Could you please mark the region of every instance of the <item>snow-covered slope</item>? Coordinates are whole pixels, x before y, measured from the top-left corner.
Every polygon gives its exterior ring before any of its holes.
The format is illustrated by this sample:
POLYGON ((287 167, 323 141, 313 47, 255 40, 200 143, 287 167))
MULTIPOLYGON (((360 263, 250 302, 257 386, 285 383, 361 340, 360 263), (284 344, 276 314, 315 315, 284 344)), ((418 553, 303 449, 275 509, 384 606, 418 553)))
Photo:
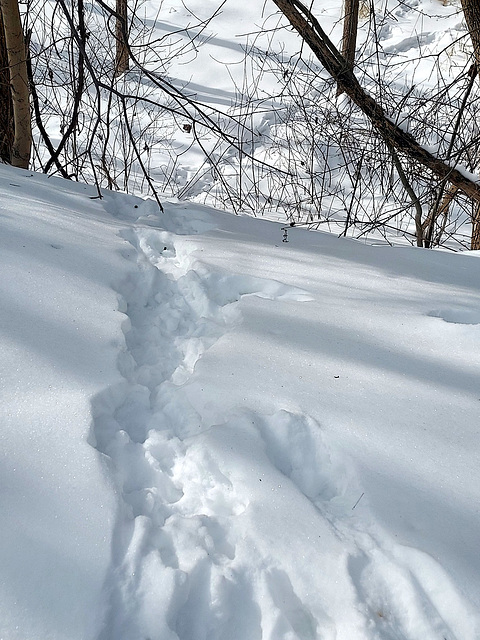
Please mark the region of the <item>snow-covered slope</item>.
POLYGON ((0 490, 0 637, 6 640, 58 639, 149 640, 334 640, 474 640, 479 637, 480 574, 478 505, 480 500, 479 422, 480 256, 376 246, 290 228, 286 244, 279 224, 221 213, 198 205, 168 204, 160 215, 154 203, 108 192, 101 201, 90 188, 0 166, 1 315, 0 334, 2 464, 0 490))

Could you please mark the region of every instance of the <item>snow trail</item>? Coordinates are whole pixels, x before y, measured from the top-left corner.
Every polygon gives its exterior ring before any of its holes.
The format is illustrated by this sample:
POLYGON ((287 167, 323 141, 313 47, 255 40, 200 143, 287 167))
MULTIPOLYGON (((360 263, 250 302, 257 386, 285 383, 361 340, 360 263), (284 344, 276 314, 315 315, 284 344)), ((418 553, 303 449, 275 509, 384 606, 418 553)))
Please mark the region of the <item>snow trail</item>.
POLYGON ((211 270, 197 258, 199 243, 189 236, 208 228, 207 221, 165 216, 169 231, 156 228, 145 204, 146 215, 121 234, 126 242, 124 257, 132 262, 132 272, 117 286, 126 346, 117 363, 124 381, 94 398, 92 444, 106 457, 118 499, 118 515, 112 542, 111 566, 105 584, 105 623, 98 640, 417 640, 476 640, 478 619, 436 560, 418 550, 407 548, 388 537, 363 508, 361 517, 352 508, 361 493, 351 465, 340 459, 326 441, 320 425, 310 416, 280 409, 271 415, 260 415, 245 405, 213 425, 194 408, 185 390, 200 357, 242 320, 237 303, 246 295, 301 302, 311 299, 305 291, 271 280, 211 270))
POLYGON ((201 354, 218 340, 240 318, 234 303, 247 294, 274 299, 307 300, 309 295, 271 280, 210 272, 191 256, 194 246, 165 231, 147 228, 126 229, 122 235, 130 246, 123 254, 138 267, 118 287, 121 309, 126 315, 123 328, 126 346, 117 363, 125 382, 101 393, 93 402, 94 422, 92 440, 99 451, 109 457, 119 500, 119 512, 112 544, 112 564, 105 588, 110 595, 102 638, 173 638, 202 637, 200 629, 209 627, 208 638, 227 625, 229 637, 254 637, 247 628, 252 624, 253 613, 242 620, 236 602, 241 598, 246 608, 245 594, 250 590, 249 577, 243 576, 230 589, 230 606, 223 612, 206 602, 212 571, 211 562, 221 565, 234 557, 234 548, 222 520, 244 513, 249 499, 239 494, 204 447, 196 445, 195 436, 209 428, 184 397, 181 387, 189 378, 201 354), (188 630, 185 622, 198 608, 193 632, 188 630), (190 596, 196 600, 193 609, 189 603, 190 596), (165 612, 164 619, 152 612, 165 612), (228 616, 223 624, 219 618, 228 616))

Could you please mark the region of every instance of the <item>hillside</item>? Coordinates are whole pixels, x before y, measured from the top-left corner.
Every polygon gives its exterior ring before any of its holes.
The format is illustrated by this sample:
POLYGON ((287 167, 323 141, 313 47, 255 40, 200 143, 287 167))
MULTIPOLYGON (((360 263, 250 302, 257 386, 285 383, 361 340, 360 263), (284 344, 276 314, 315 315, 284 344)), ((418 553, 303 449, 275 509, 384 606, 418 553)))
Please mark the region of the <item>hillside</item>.
POLYGON ((217 211, 198 204, 168 202, 162 215, 153 201, 107 192, 98 200, 94 188, 0 166, 1 283, 0 364, 2 462, 0 485, 0 637, 6 640, 283 640, 476 640, 479 636, 480 576, 478 504, 480 500, 479 415, 480 262, 478 252, 457 253, 375 245, 297 228, 289 229, 286 244, 280 224, 217 211))

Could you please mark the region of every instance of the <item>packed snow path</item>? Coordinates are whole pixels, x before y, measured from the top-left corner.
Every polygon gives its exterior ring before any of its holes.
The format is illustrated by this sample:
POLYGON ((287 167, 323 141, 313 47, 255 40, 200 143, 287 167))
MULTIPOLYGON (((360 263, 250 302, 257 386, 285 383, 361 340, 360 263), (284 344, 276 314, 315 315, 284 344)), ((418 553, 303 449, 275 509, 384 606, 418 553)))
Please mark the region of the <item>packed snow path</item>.
POLYGON ((201 243, 194 235, 209 226, 203 221, 196 225, 172 216, 169 231, 149 226, 148 202, 141 223, 121 233, 126 242, 124 258, 133 264, 129 276, 118 285, 120 307, 127 317, 124 322, 125 348, 117 361, 124 381, 95 397, 92 442, 107 459, 118 497, 118 515, 113 537, 111 565, 105 585, 107 613, 99 640, 381 640, 475 640, 478 636, 477 617, 442 568, 427 553, 395 543, 366 513, 359 519, 354 508, 363 494, 350 465, 325 444, 321 427, 311 416, 282 409, 270 415, 259 414, 246 404, 212 424, 193 407, 186 389, 199 358, 241 321, 241 298, 250 295, 301 305, 311 300, 309 293, 272 280, 213 271, 198 259, 201 243))

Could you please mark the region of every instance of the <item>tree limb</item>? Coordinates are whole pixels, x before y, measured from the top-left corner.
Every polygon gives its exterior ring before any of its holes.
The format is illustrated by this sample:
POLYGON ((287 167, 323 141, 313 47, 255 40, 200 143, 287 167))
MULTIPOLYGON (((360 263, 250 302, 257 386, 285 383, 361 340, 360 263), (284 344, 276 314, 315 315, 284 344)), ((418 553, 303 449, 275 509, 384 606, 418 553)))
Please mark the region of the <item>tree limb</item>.
POLYGON ((445 163, 419 144, 410 133, 406 132, 391 120, 380 105, 364 90, 349 67, 348 63, 332 43, 311 11, 299 0, 272 0, 303 39, 310 47, 312 51, 327 71, 337 82, 339 86, 370 120, 382 137, 388 141, 397 150, 405 153, 431 171, 443 182, 449 181, 473 200, 480 204, 480 183, 472 180, 455 168, 445 163))

